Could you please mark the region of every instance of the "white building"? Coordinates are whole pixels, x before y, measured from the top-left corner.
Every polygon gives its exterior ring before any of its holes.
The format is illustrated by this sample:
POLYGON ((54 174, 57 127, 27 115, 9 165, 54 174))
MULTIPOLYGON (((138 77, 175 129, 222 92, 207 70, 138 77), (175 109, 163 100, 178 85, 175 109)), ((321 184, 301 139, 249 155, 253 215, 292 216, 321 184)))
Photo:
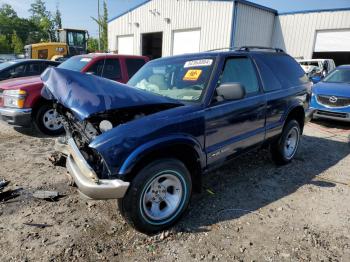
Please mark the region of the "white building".
POLYGON ((150 0, 110 20, 108 25, 109 37, 109 49, 119 53, 128 54, 147 55, 153 58, 193 52, 203 51, 232 46, 251 46, 280 47, 295 57, 309 58, 322 56, 333 57, 342 63, 346 62, 350 63, 350 8, 318 11, 311 11, 295 13, 278 14, 276 10, 259 5, 243 0, 150 0))
POLYGON ((275 21, 275 30, 272 45, 282 48, 295 57, 306 58, 333 58, 338 65, 343 64, 350 64, 350 8, 344 8, 345 9, 319 10, 280 14, 275 21))

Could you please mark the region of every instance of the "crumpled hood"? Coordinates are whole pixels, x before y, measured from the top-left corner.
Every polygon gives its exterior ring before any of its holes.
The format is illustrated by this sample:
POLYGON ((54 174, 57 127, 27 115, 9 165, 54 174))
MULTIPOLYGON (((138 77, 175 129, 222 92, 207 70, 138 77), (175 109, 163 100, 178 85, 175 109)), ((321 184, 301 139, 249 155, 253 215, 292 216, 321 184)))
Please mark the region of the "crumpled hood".
POLYGON ((181 104, 179 101, 168 98, 112 81, 104 78, 64 69, 58 68, 49 68, 40 76, 44 83, 44 87, 41 93, 44 98, 56 101, 72 111, 77 118, 81 121, 96 113, 101 113, 110 110, 114 110, 124 108, 136 107, 146 105, 173 104, 181 104))
POLYGON ((313 86, 312 90, 314 94, 319 95, 331 95, 345 97, 350 97, 350 84, 346 83, 334 83, 320 82, 313 86))

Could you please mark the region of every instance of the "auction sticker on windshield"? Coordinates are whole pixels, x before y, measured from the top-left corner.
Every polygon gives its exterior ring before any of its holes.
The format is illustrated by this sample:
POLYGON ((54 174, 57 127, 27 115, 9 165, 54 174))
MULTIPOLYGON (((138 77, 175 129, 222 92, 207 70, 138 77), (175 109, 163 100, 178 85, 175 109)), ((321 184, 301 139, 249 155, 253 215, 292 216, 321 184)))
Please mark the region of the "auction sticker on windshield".
POLYGON ((184 68, 194 67, 198 67, 211 66, 213 61, 212 59, 203 59, 199 60, 188 61, 184 64, 184 68))
POLYGON ((202 70, 197 69, 195 70, 191 69, 193 70, 188 70, 183 79, 185 81, 197 81, 199 78, 202 72, 202 70))

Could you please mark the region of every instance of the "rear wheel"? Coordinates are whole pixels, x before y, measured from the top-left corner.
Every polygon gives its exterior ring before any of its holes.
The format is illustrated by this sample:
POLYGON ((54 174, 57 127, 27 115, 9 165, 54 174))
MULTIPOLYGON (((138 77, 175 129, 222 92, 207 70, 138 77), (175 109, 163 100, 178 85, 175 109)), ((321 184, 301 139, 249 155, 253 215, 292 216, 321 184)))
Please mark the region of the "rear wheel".
POLYGON ((175 223, 181 216, 188 206, 191 194, 192 183, 190 174, 183 163, 174 159, 163 159, 152 163, 141 170, 132 181, 129 189, 124 198, 118 201, 119 208, 122 214, 133 227, 142 232, 149 233, 153 233, 164 229, 175 223))
POLYGON ((299 144, 300 140, 301 132, 299 123, 295 120, 290 120, 285 126, 281 135, 279 139, 275 142, 270 147, 272 158, 276 164, 281 165, 289 163, 294 157, 298 149, 299 144))
POLYGON ((64 133, 64 129, 61 116, 59 116, 52 106, 53 105, 47 104, 42 104, 36 111, 34 115, 34 121, 36 126, 39 131, 47 135, 53 136, 60 135, 64 133))

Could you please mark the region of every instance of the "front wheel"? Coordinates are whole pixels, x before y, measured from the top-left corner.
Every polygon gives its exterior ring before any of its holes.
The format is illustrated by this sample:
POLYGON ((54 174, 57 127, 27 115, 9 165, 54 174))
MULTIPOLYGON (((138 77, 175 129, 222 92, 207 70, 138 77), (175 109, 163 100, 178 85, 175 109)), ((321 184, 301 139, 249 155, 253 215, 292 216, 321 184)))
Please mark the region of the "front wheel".
POLYGON ((36 126, 38 130, 47 135, 53 136, 60 135, 64 133, 64 129, 61 116, 59 116, 52 106, 53 105, 47 104, 43 104, 35 111, 34 118, 35 126, 36 126))
POLYGON ((181 216, 188 206, 191 195, 192 183, 190 174, 183 163, 175 159, 164 159, 153 162, 141 170, 132 181, 129 189, 124 198, 118 201, 119 209, 128 222, 138 230, 145 233, 152 233, 160 231, 174 224, 181 216))
POLYGON ((272 158, 276 164, 281 165, 289 163, 294 157, 298 149, 299 144, 300 140, 301 132, 299 123, 295 120, 290 120, 285 126, 281 135, 279 139, 275 142, 270 147, 272 158))

